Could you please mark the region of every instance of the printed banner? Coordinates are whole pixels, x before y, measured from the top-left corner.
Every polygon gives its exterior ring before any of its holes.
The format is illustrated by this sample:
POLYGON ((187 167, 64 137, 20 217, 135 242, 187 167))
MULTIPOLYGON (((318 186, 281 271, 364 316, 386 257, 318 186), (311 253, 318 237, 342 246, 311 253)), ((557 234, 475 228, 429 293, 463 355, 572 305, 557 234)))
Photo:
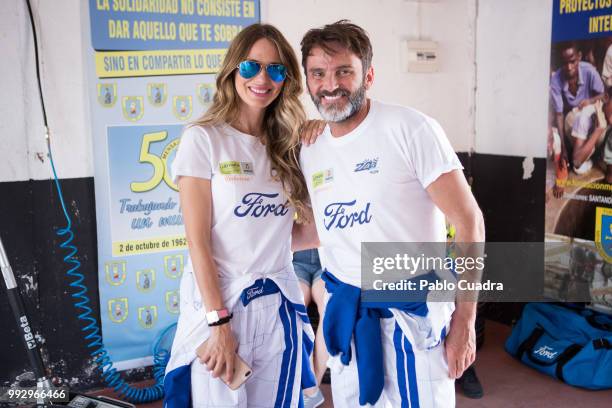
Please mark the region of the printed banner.
POLYGON ((179 285, 188 254, 177 188, 170 176, 170 168, 176 154, 183 126, 201 116, 210 105, 215 91, 214 74, 219 68, 231 39, 244 27, 259 20, 259 1, 147 0, 89 0, 88 5, 90 27, 85 23, 84 34, 91 45, 86 55, 88 65, 93 145, 98 247, 98 267, 101 319, 104 343, 116 368, 121 370, 152 364, 152 346, 159 334, 177 320, 180 302, 179 285))
POLYGON ((549 97, 546 205, 545 231, 547 242, 559 242, 561 246, 547 247, 545 266, 545 287, 549 297, 562 300, 577 298, 590 299, 594 307, 612 311, 612 68, 612 0, 554 0, 553 15, 549 97))
POLYGON ((101 78, 214 73, 218 71, 226 50, 232 40, 243 28, 260 20, 259 0, 90 0, 91 43, 95 53, 97 76, 101 78))
POLYGON ((170 164, 175 157, 182 125, 156 126, 135 126, 108 126, 108 147, 109 159, 112 164, 109 168, 110 186, 110 197, 112 253, 113 257, 117 257, 186 249, 182 217, 176 195, 177 187, 170 177, 170 164), (143 164, 148 164, 148 168, 143 172, 143 164))
POLYGON ((96 73, 98 77, 102 78, 171 75, 213 73, 217 72, 225 55, 226 49, 213 49, 209 50, 179 50, 157 51, 111 52, 97 52, 95 55, 96 73))

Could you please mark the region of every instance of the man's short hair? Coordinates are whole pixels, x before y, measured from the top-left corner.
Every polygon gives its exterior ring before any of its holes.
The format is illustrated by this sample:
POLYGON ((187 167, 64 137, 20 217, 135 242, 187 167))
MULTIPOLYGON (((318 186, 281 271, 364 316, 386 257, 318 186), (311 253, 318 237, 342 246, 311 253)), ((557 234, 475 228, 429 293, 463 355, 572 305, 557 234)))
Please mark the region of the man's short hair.
POLYGON ((315 46, 319 46, 327 53, 331 55, 335 54, 338 50, 333 45, 339 45, 355 54, 361 60, 363 68, 364 75, 371 66, 373 53, 371 43, 366 31, 357 25, 352 23, 348 20, 341 20, 334 23, 323 26, 325 27, 312 29, 307 32, 301 41, 302 65, 306 74, 306 61, 311 51, 315 46))
POLYGON ((573 41, 567 41, 561 42, 557 44, 557 51, 559 58, 562 58, 563 52, 569 49, 573 49, 576 53, 580 52, 580 49, 577 42, 572 40, 573 41))

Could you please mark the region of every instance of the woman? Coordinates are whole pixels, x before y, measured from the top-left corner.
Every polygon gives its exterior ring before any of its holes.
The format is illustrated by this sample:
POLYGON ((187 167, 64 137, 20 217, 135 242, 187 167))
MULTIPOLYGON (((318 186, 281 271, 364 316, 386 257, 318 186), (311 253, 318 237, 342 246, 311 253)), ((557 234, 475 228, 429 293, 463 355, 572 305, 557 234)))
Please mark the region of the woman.
MULTIPOLYGON (((306 204, 307 190, 297 162, 299 130, 306 116, 298 98, 302 91, 299 66, 293 50, 278 30, 269 25, 254 24, 240 32, 230 46, 216 80, 217 90, 212 105, 203 117, 185 130, 171 171, 178 185, 190 256, 181 284, 181 312, 165 380, 165 407, 202 406, 227 406, 296 407, 301 397, 300 388, 315 385, 308 365, 308 355, 312 349, 312 332, 297 279, 292 268, 290 246, 294 215, 300 218, 309 218, 306 204), (253 372, 247 382, 234 391, 227 386, 233 379, 237 354, 253 372)), ((294 228, 294 245, 307 247, 302 237, 316 237, 312 226, 294 228)))

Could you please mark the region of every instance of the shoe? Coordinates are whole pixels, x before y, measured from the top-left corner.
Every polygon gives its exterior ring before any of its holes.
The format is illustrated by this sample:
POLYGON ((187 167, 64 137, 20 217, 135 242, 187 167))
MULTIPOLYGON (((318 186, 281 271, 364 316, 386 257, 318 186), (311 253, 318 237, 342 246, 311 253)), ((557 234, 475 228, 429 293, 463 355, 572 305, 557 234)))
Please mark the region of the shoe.
POLYGON ((478 399, 483 397, 483 388, 478 378, 474 367, 468 367, 460 378, 456 380, 463 392, 466 397, 473 399, 478 399))
POLYGON ((589 159, 581 164, 581 166, 577 168, 575 166, 574 168, 574 172, 579 175, 581 175, 586 173, 593 167, 593 163, 592 160, 589 159))
POLYGON ((323 395, 320 389, 318 388, 317 387, 317 392, 313 395, 309 397, 304 394, 303 395, 303 403, 304 401, 303 407, 306 408, 315 408, 321 405, 322 405, 325 400, 323 395))
POLYGON ((331 384, 331 376, 330 369, 326 367, 326 371, 325 371, 321 382, 324 384, 331 384))

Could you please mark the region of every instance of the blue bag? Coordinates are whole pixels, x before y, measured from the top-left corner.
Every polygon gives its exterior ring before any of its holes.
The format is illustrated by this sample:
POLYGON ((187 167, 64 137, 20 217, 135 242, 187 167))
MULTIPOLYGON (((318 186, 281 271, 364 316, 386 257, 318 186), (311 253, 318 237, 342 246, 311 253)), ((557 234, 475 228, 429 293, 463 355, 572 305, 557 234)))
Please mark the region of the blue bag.
POLYGON ((506 351, 527 365, 571 385, 595 390, 612 388, 612 317, 586 309, 573 309, 555 304, 541 303, 530 303, 525 306, 523 313, 505 344, 506 351))

